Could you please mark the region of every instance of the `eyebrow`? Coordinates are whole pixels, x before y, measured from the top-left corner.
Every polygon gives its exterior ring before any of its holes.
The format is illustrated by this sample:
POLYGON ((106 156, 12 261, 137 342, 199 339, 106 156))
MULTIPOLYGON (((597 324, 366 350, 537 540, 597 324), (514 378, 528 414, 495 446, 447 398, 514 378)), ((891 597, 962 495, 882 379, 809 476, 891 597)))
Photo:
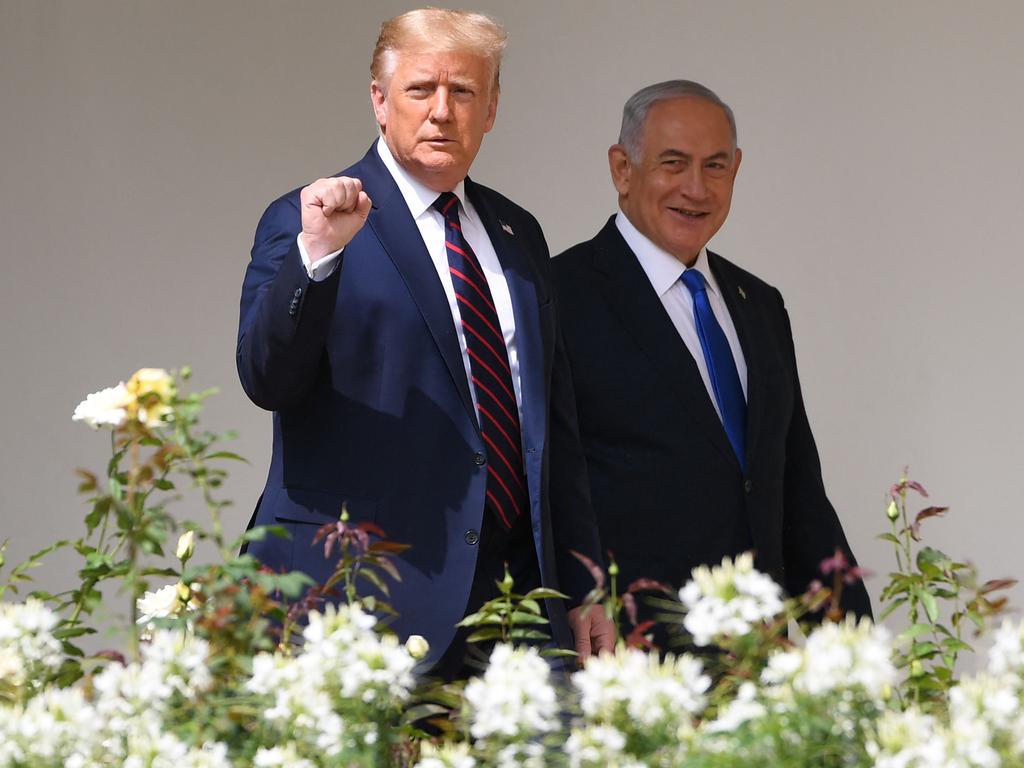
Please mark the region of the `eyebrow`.
MULTIPOLYGON (((680 150, 672 149, 667 149, 659 154, 659 159, 672 158, 680 158, 692 160, 693 156, 680 150)), ((704 161, 717 160, 728 160, 732 157, 729 152, 723 150, 715 153, 703 159, 704 161)))

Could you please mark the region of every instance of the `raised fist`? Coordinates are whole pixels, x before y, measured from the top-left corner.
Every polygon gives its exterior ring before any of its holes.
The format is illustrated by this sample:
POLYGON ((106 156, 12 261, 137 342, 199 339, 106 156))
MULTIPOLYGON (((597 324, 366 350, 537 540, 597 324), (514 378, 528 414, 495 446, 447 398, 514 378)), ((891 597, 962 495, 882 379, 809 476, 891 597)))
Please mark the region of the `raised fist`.
POLYGON ((371 200, 363 190, 360 179, 345 177, 321 178, 300 191, 302 240, 312 263, 346 246, 363 226, 371 209, 371 200))

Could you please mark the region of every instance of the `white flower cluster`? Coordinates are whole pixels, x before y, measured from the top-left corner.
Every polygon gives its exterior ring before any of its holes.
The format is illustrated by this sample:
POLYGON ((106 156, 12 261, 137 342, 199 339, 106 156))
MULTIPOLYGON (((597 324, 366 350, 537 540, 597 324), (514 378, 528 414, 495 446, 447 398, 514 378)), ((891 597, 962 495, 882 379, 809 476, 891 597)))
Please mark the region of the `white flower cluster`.
POLYGON ((618 648, 614 654, 603 654, 589 659, 584 669, 573 674, 572 682, 579 692, 582 711, 589 720, 613 724, 630 723, 646 728, 672 723, 692 723, 692 718, 704 710, 706 703, 706 694, 711 682, 699 660, 687 654, 679 656, 667 655, 663 661, 654 654, 649 654, 637 649, 618 648))
POLYGON ((414 682, 412 671, 416 662, 405 647, 392 635, 378 636, 373 630, 377 620, 357 605, 329 606, 322 613, 312 612, 303 634, 305 642, 300 653, 294 657, 277 654, 260 654, 253 658, 253 674, 247 685, 249 691, 269 697, 272 703, 263 712, 266 720, 295 735, 311 749, 328 756, 338 756, 361 740, 362 744, 372 744, 377 737, 375 724, 380 714, 392 711, 409 698, 414 682), (355 729, 339 713, 346 706, 360 711, 361 721, 355 729))
POLYGON ((867 618, 857 622, 850 618, 840 623, 824 622, 811 633, 804 647, 772 654, 762 675, 762 682, 775 687, 790 685, 796 691, 816 696, 835 691, 861 689, 870 699, 880 702, 887 698, 896 678, 896 671, 892 661, 891 634, 883 627, 875 625, 867 618))
POLYGON ((769 577, 754 569, 753 556, 749 553, 743 553, 734 560, 723 558, 721 565, 711 568, 700 566, 692 570, 692 579, 679 591, 679 597, 687 610, 683 624, 698 646, 710 645, 715 638, 740 636, 750 632, 755 625, 772 619, 782 612, 784 607, 781 587, 769 577))
POLYGON ((476 762, 471 754, 469 745, 464 743, 458 744, 446 743, 438 746, 428 742, 423 742, 419 761, 415 764, 414 768, 475 768, 476 762))
POLYGON ((940 768, 949 765, 949 746, 946 732, 942 729, 934 717, 922 713, 914 706, 902 712, 885 711, 876 724, 876 738, 866 744, 867 753, 874 761, 874 768, 940 768))
POLYGON ((518 648, 502 643, 494 647, 485 674, 471 680, 466 687, 464 695, 470 714, 470 733, 476 739, 491 739, 497 737, 503 741, 519 738, 524 739, 552 730, 557 723, 558 705, 555 692, 549 681, 550 668, 535 648, 518 648))
POLYGON ((568 755, 570 768, 646 768, 646 764, 624 754, 626 743, 626 735, 611 725, 591 725, 573 731, 565 745, 565 751, 568 755))
POLYGON ((19 688, 33 684, 35 678, 58 668, 62 662, 62 645, 52 634, 60 619, 39 600, 30 599, 23 603, 0 603, 0 684, 8 687, 19 688))
POLYGON ((989 659, 988 670, 994 675, 1015 677, 1024 685, 1024 621, 1016 622, 1006 619, 994 634, 992 646, 989 651, 989 659))
POLYGON ((187 745, 164 728, 163 715, 174 694, 193 699, 203 694, 211 680, 206 661, 208 649, 203 641, 166 631, 157 631, 150 645, 144 646, 142 663, 126 665, 110 664, 93 679, 91 700, 84 697, 83 688, 48 689, 25 704, 0 713, 0 768, 25 766, 83 768, 89 767, 144 766, 151 768, 230 768, 225 744, 208 744, 198 748, 187 745))

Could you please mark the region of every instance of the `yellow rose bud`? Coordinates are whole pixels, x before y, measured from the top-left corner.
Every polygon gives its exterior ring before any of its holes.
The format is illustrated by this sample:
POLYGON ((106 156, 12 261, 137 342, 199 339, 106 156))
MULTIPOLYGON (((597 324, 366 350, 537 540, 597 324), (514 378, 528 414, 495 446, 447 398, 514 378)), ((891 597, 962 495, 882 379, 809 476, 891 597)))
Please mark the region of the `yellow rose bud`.
POLYGON ((406 649, 413 658, 418 660, 424 658, 427 654, 429 650, 429 645, 427 641, 423 636, 414 634, 409 637, 405 644, 406 649))
POLYGON ((911 677, 921 677, 924 673, 924 667, 920 659, 912 661, 909 669, 909 673, 911 677))
POLYGON ((886 510, 886 514, 889 520, 894 521, 899 517, 899 510, 898 506, 894 500, 891 500, 886 510))
POLYGON ((192 556, 195 548, 194 539, 194 531, 189 530, 179 538, 176 549, 176 556, 183 564, 189 560, 192 556))

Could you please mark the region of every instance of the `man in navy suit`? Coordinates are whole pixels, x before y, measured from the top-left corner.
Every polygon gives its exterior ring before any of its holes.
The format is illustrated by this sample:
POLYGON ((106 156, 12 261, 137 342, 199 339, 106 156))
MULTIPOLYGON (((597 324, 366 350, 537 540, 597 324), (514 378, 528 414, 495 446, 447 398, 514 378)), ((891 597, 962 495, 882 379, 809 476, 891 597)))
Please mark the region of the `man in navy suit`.
POLYGON ((371 99, 381 136, 361 160, 332 178, 323 178, 272 203, 260 221, 243 287, 237 359, 242 386, 256 404, 275 413, 271 471, 252 523, 285 525, 293 537, 253 543, 250 551, 271 567, 302 570, 323 581, 334 567, 310 541, 319 525, 337 519, 343 502, 354 521, 374 521, 390 539, 412 545, 398 563, 402 581, 391 587, 397 633, 426 635, 436 673, 446 677, 463 675, 464 636, 453 625, 494 595, 506 561, 521 590, 543 585, 567 591, 577 607, 569 611, 553 600, 546 606, 556 641, 585 653, 609 646, 612 628, 600 611, 582 612, 577 605, 593 582, 570 551, 600 559, 566 361, 549 286, 549 251, 535 217, 496 192, 470 180, 466 174, 497 114, 499 65, 506 37, 497 23, 479 14, 425 8, 385 21, 373 55, 371 99))
MULTIPOLYGON (((624 583, 647 576, 680 588, 694 567, 753 549, 757 566, 774 577, 791 594, 802 594, 820 574, 818 565, 839 547, 854 563, 841 525, 824 489, 818 455, 803 404, 789 319, 779 291, 704 247, 726 220, 741 158, 732 111, 710 89, 690 81, 669 81, 640 90, 625 105, 619 142, 609 149, 609 165, 621 209, 595 237, 554 258, 553 275, 575 388, 579 422, 602 544, 615 554, 624 583)), ((846 586, 842 606, 869 615, 870 603, 862 583, 846 586)))

